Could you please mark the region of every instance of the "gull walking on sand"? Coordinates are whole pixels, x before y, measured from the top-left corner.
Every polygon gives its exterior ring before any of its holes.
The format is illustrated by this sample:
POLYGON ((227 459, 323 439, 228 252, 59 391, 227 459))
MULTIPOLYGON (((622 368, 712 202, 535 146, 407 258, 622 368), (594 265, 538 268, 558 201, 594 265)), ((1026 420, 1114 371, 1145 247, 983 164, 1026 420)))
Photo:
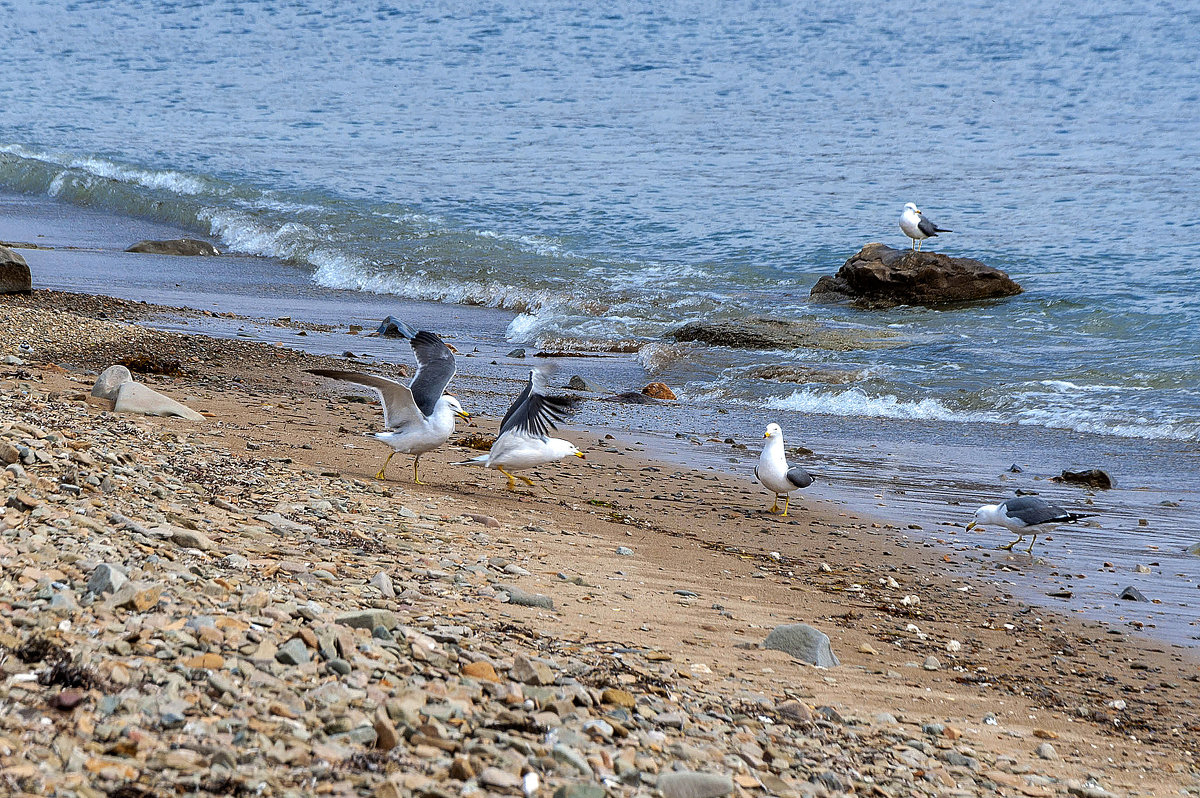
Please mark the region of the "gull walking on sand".
POLYGON ((782 430, 778 424, 770 423, 766 428, 764 437, 767 441, 763 449, 758 462, 754 469, 754 473, 759 482, 774 493, 774 502, 770 512, 774 513, 778 511, 778 495, 786 495, 782 516, 786 517, 790 502, 790 492, 807 487, 813 482, 813 477, 804 469, 798 466, 790 467, 786 460, 782 430))
POLYGON ((375 478, 383 481, 389 461, 397 452, 415 455, 413 466, 414 483, 420 484, 418 469, 420 456, 443 445, 454 431, 456 416, 469 421, 470 416, 461 406, 457 398, 443 392, 456 371, 454 354, 437 334, 421 330, 411 336, 410 341, 418 366, 410 387, 383 377, 353 371, 310 369, 309 373, 320 376, 370 387, 379 395, 383 409, 385 431, 373 435, 393 448, 375 478))
POLYGON ((523 391, 510 407, 501 422, 498 435, 489 452, 455 465, 481 465, 486 468, 498 470, 508 478, 507 489, 515 490, 515 479, 520 479, 532 487, 535 482, 522 475, 514 475, 510 471, 536 467, 570 456, 586 459, 576 446, 565 440, 548 436, 549 430, 555 428, 555 421, 563 419, 569 408, 568 401, 561 397, 548 396, 545 377, 542 371, 533 369, 523 391))
POLYGON ((899 222, 900 228, 912 241, 912 249, 921 251, 921 242, 930 237, 935 237, 938 233, 953 232, 952 230, 944 229, 938 227, 924 216, 914 203, 910 202, 905 205, 899 222))
POLYGON ((1074 523, 1095 515, 1074 513, 1035 497, 1017 497, 998 504, 984 505, 975 511, 974 518, 966 527, 967 531, 989 524, 1000 525, 1018 534, 1018 538, 1010 543, 999 547, 1011 551, 1016 544, 1021 542, 1026 534, 1032 534, 1033 538, 1027 550, 1030 554, 1038 534, 1048 533, 1060 526, 1074 523))

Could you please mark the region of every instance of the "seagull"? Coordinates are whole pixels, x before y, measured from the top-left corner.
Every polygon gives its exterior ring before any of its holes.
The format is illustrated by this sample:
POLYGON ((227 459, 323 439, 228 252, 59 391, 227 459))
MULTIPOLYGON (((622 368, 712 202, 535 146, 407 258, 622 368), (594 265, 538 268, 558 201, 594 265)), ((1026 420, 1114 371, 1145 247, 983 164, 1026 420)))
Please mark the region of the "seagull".
POLYGON ((770 423, 766 428, 764 438, 768 441, 764 446, 754 473, 759 482, 775 494, 774 502, 770 512, 774 513, 778 511, 777 501, 780 494, 785 495, 785 504, 782 515, 786 518, 790 500, 790 492, 812 485, 813 478, 806 470, 798 466, 789 468, 785 455, 782 430, 778 424, 770 423))
POLYGON ((419 484, 418 464, 421 455, 437 448, 446 442, 455 429, 455 416, 468 420, 470 416, 462 407, 456 397, 443 393, 456 371, 454 355, 441 338, 432 332, 419 331, 409 337, 418 366, 410 387, 380 376, 352 371, 313 369, 306 370, 315 375, 371 387, 379 395, 383 409, 385 431, 373 435, 393 449, 376 475, 376 479, 383 480, 390 460, 398 452, 416 455, 413 463, 414 483, 419 484))
POLYGON ((969 531, 975 527, 990 524, 1003 526, 1018 534, 1018 539, 998 548, 1011 551, 1016 544, 1022 541, 1026 534, 1032 534, 1033 538, 1027 551, 1031 553, 1038 534, 1049 533, 1061 525, 1074 523, 1096 515, 1074 513, 1035 497, 1020 497, 1007 500, 999 504, 985 505, 974 512, 974 519, 965 527, 969 531))
POLYGON ((918 209, 914 203, 909 202, 905 206, 899 222, 900 228, 912 241, 912 246, 914 250, 920 251, 920 242, 927 238, 935 236, 939 233, 954 232, 950 230, 940 228, 923 216, 922 212, 918 209))
POLYGON ((532 487, 535 483, 527 477, 512 474, 508 469, 515 470, 537 467, 572 455, 586 460, 583 453, 573 444, 563 439, 548 437, 548 430, 555 428, 555 421, 563 419, 570 405, 566 399, 547 395, 546 377, 540 369, 533 369, 523 391, 510 407, 501 421, 498 435, 489 452, 469 460, 459 462, 454 465, 477 465, 498 470, 508 478, 507 489, 515 490, 515 479, 520 479, 532 487))

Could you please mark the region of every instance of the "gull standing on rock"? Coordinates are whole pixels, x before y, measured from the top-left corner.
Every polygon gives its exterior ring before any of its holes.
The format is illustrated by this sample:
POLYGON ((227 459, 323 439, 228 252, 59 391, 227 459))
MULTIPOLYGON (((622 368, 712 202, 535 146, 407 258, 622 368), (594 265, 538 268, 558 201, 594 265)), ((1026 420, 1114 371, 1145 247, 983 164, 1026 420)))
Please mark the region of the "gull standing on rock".
POLYGON ((471 417, 461 406, 457 398, 443 392, 456 371, 454 354, 438 335, 427 331, 420 331, 411 336, 410 341, 418 366, 410 387, 380 376, 351 371, 312 369, 306 371, 315 375, 357 384, 375 389, 380 398, 383 409, 385 431, 373 435, 393 449, 376 475, 376 479, 384 480, 387 466, 397 452, 415 455, 413 466, 415 483, 419 484, 418 465, 420 456, 443 445, 454 431, 456 416, 468 421, 471 417))
POLYGON ((540 466, 568 456, 576 456, 585 460, 584 454, 574 445, 563 439, 548 437, 548 430, 555 428, 555 421, 563 419, 569 408, 568 401, 561 397, 548 396, 545 375, 539 369, 533 369, 523 391, 510 407, 501 422, 498 435, 489 452, 455 465, 481 465, 486 468, 498 470, 508 478, 507 489, 515 490, 515 479, 520 479, 532 487, 533 481, 521 475, 513 475, 510 471, 540 466))
POLYGON ((1062 525, 1075 523, 1094 514, 1081 514, 1069 512, 1063 508, 1035 497, 1018 497, 993 505, 984 505, 975 511, 974 518, 966 527, 968 532, 978 526, 993 524, 1002 526, 1018 534, 1018 539, 998 548, 1010 550, 1028 534, 1032 534, 1033 538, 1027 551, 1031 553, 1038 534, 1048 533, 1062 525))
POLYGON ((766 428, 764 438, 767 440, 754 471, 755 476, 762 485, 775 494, 773 505, 769 512, 778 512, 777 500, 779 495, 785 495, 785 504, 782 515, 786 517, 792 491, 807 487, 813 482, 813 477, 804 469, 798 466, 789 468, 785 455, 782 430, 778 424, 770 423, 766 428))
POLYGON ((900 228, 912 241, 912 246, 914 250, 920 251, 920 242, 929 237, 934 237, 939 233, 952 232, 954 231, 940 228, 926 218, 914 203, 910 202, 905 205, 899 222, 900 228))

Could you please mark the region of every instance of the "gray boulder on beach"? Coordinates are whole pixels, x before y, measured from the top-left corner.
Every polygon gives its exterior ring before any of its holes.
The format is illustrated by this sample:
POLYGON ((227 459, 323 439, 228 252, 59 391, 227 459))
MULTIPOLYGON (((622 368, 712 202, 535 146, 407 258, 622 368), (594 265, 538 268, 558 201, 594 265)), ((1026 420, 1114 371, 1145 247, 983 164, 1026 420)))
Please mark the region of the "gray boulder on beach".
POLYGON ((140 383, 131 381, 120 386, 116 394, 114 408, 116 412, 168 417, 177 417, 193 421, 204 421, 204 416, 192 409, 140 383))
POLYGON ((117 364, 109 367, 100 373, 91 391, 91 396, 114 401, 121 386, 134 380, 128 367, 117 364))
POLYGON ((140 241, 127 248, 125 252, 180 256, 209 256, 220 255, 219 251, 215 246, 208 242, 187 238, 168 240, 146 240, 140 241))
POLYGON ((810 295, 813 299, 835 301, 849 298, 862 307, 883 308, 899 305, 931 305, 1005 297, 1022 293, 1022 288, 1005 273, 974 259, 950 257, 940 253, 897 250, 880 243, 870 243, 848 259, 835 275, 821 277, 811 290, 810 295))
POLYGON ((21 255, 6 247, 0 245, 0 294, 23 293, 32 293, 31 272, 25 260, 21 255))
POLYGON ((840 662, 832 650, 829 637, 824 633, 807 624, 798 623, 778 626, 771 631, 763 644, 764 648, 782 651, 796 658, 814 665, 827 668, 837 666, 840 662))

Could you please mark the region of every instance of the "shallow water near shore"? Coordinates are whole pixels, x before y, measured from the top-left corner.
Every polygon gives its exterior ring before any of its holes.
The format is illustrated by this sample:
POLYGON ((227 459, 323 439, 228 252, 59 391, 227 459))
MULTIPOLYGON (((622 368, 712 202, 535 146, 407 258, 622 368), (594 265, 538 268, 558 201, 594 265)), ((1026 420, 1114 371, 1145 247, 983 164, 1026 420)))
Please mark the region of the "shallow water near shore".
POLYGON ((684 396, 833 416, 1010 424, 1139 438, 1200 442, 1200 277, 1190 263, 1200 228, 1186 210, 1200 206, 1200 115, 1195 114, 1200 19, 1194 9, 1138 8, 1110 0, 1052 12, 1032 1, 907 7, 889 15, 861 0, 799 10, 791 5, 614 6, 604 12, 546 3, 516 10, 489 5, 303 8, 256 1, 221 9, 186 3, 122 0, 101 6, 9 3, 13 47, 0 55, 0 188, 146 218, 212 237, 231 253, 272 257, 316 286, 504 309, 507 343, 544 349, 636 347, 684 396), (931 250, 975 257, 1009 272, 1027 291, 1001 303, 932 310, 905 308, 870 314, 808 303, 808 289, 869 240, 907 246, 896 219, 909 200, 954 232, 928 242, 931 250), (897 337, 891 349, 757 353, 664 346, 665 336, 681 322, 770 315, 897 337), (777 383, 754 377, 757 368, 777 363, 849 375, 846 382, 777 383), (130 38, 125 31, 144 27, 157 35, 130 38))
MULTIPOLYGON (((571 425, 616 438, 589 442, 594 446, 629 446, 649 457, 744 476, 757 496, 746 510, 766 509, 770 498, 749 482, 766 414, 783 425, 789 446, 806 446, 813 454, 793 457, 819 476, 817 484, 794 498, 800 506, 810 498, 836 502, 894 524, 913 541, 943 544, 967 574, 978 567, 1020 600, 1105 621, 1179 645, 1196 645, 1200 637, 1200 557, 1185 554, 1200 530, 1200 493, 1194 479, 1200 459, 1192 444, 1083 434, 1013 425, 832 416, 781 410, 770 412, 712 398, 644 407, 593 400, 583 403, 571 425), (976 505, 1001 500, 1019 487, 1071 508, 1097 514, 1095 526, 1069 527, 1038 543, 1034 558, 991 549, 1011 539, 1006 531, 964 532, 976 505), (1099 464, 1117 476, 1117 489, 1093 492, 1047 481, 1063 468, 1099 464), (1123 602, 1115 597, 1130 584, 1159 604, 1123 602), (1070 600, 1046 596, 1064 589, 1073 592, 1070 600)), ((501 310, 410 301, 311 285, 303 273, 268 259, 237 256, 206 259, 137 255, 121 252, 126 240, 179 235, 178 229, 27 198, 1 198, 9 211, 0 222, 0 239, 36 241, 48 249, 21 250, 33 268, 38 287, 107 295, 245 316, 157 316, 148 322, 161 328, 277 343, 321 354, 354 353, 365 369, 375 362, 411 362, 404 342, 347 333, 351 323, 370 331, 387 313, 445 333, 463 355, 456 387, 472 397, 474 411, 501 415, 535 360, 511 358, 503 331, 513 314, 501 310), (282 317, 318 326, 304 331, 272 322, 282 317)), ((648 379, 636 356, 610 353, 581 358, 556 358, 558 385, 576 372, 614 392, 638 388, 648 379)), ((784 519, 763 515, 763 549, 772 550, 771 533, 784 519)), ((802 548, 786 553, 804 559, 802 548)))

